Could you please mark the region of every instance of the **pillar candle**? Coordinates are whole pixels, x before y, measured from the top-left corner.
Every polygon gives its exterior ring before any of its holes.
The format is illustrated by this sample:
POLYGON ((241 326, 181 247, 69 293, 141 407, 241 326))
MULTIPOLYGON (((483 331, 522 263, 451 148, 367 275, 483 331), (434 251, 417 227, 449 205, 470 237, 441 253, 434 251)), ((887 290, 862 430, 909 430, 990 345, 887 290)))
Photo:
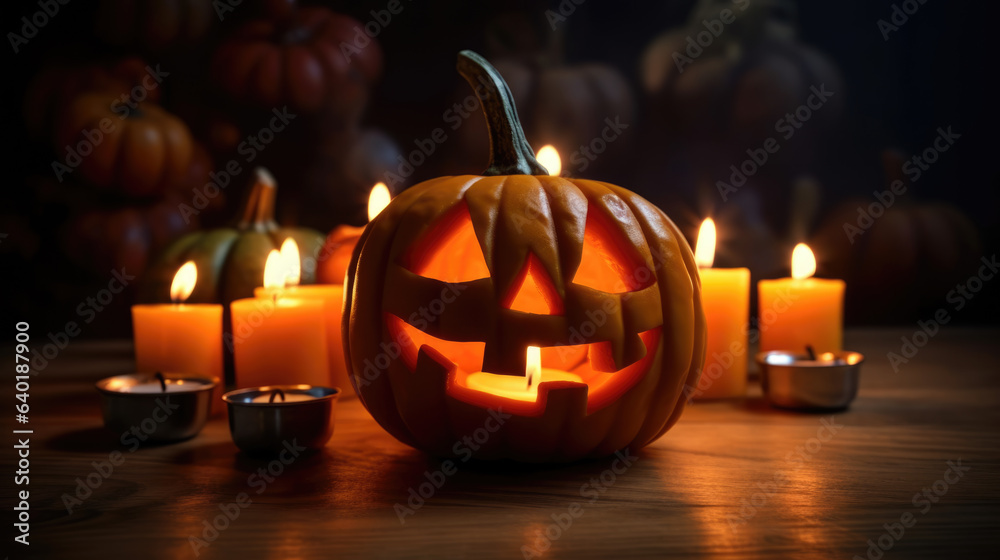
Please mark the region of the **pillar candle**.
POLYGON ((758 285, 759 305, 760 351, 783 350, 804 353, 807 345, 811 345, 816 353, 841 351, 842 347, 844 282, 837 279, 821 279, 812 277, 815 271, 815 257, 806 245, 800 244, 794 248, 792 260, 792 278, 760 281, 758 285))
POLYGON ((693 396, 698 399, 712 399, 742 397, 746 394, 747 380, 747 338, 749 317, 750 273, 748 268, 720 269, 712 268, 716 243, 716 234, 714 222, 706 218, 699 232, 695 257, 700 269, 702 302, 707 328, 706 358, 702 373, 693 396))

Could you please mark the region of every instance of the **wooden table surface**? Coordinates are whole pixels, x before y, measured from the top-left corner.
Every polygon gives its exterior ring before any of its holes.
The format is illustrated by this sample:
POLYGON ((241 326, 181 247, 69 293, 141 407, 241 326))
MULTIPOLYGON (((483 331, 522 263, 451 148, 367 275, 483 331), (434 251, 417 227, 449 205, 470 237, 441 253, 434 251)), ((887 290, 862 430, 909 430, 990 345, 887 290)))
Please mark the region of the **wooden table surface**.
MULTIPOLYGON (((259 478, 247 480, 269 461, 243 456, 232 444, 224 418, 213 418, 200 435, 186 442, 129 451, 102 428, 95 379, 131 370, 130 346, 121 342, 76 343, 31 382, 31 546, 4 546, 10 558, 398 558, 494 558, 759 557, 838 558, 868 557, 869 539, 889 550, 883 558, 978 558, 1000 545, 1000 359, 997 352, 998 330, 950 329, 934 337, 897 373, 885 357, 912 329, 848 331, 845 345, 866 354, 860 393, 851 410, 838 414, 799 414, 772 410, 756 396, 739 402, 696 403, 664 437, 636 455, 629 468, 608 459, 552 467, 465 463, 401 523, 396 511, 442 462, 400 444, 380 429, 356 400, 341 402, 335 436, 324 452, 298 458, 262 489, 259 478), (124 452, 124 461, 69 515, 63 500, 115 450, 124 452), (205 526, 244 491, 253 501, 222 532, 204 534, 205 526), (204 539, 196 553, 190 537, 204 539)), ((11 479, 5 474, 3 503, 9 532, 13 499, 11 479)), ((10 447, 0 459, 4 473, 16 471, 10 447)))

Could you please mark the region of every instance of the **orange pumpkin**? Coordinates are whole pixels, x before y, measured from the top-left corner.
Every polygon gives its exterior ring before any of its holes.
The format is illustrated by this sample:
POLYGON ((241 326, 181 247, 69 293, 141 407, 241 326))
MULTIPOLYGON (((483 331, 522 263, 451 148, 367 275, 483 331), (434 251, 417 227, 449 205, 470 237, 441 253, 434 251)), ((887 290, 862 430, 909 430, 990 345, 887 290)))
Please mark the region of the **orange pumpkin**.
POLYGON ((370 223, 356 247, 347 274, 344 341, 356 391, 375 419, 400 441, 438 455, 464 454, 457 444, 485 425, 493 433, 473 451, 476 458, 533 461, 567 461, 641 447, 658 438, 676 422, 684 407, 683 387, 696 384, 704 358, 705 324, 700 301, 700 281, 690 248, 674 224, 659 209, 627 189, 606 183, 549 176, 524 139, 510 93, 496 69, 475 53, 462 51, 457 68, 474 88, 481 84, 491 143, 491 164, 481 176, 444 177, 427 181, 405 191, 370 223), (529 347, 538 347, 542 365, 575 375, 577 380, 547 381, 544 372, 533 399, 507 398, 474 383, 474 375, 525 388, 529 347), (511 416, 496 426, 496 410, 511 416))
POLYGON ((86 180, 99 187, 138 197, 159 195, 184 183, 194 156, 193 140, 188 128, 183 122, 154 103, 138 103, 135 109, 130 109, 113 94, 89 93, 76 98, 65 112, 54 146, 62 164, 77 171, 86 180))
POLYGON ((105 92, 113 94, 130 96, 134 88, 139 87, 136 97, 143 96, 150 101, 158 101, 160 94, 160 87, 146 87, 155 84, 145 62, 135 56, 112 62, 77 65, 65 63, 56 63, 46 67, 32 79, 26 91, 23 112, 29 134, 34 138, 41 138, 51 132, 61 113, 79 95, 86 92, 105 92))
POLYGON ((379 45, 362 33, 368 43, 347 54, 342 51, 342 44, 355 45, 355 34, 363 25, 350 17, 335 13, 325 8, 291 6, 276 16, 279 21, 259 20, 248 23, 218 49, 214 57, 214 75, 222 89, 230 96, 245 103, 268 109, 287 105, 293 112, 315 112, 328 107, 357 112, 363 107, 369 86, 381 73, 382 55, 379 45))

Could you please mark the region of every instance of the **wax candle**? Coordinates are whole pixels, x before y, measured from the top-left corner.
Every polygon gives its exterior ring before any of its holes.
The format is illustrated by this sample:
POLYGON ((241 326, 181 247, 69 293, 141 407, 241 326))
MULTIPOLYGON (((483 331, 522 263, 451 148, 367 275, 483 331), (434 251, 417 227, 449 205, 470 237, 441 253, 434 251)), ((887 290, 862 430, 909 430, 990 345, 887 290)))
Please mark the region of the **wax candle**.
POLYGON ((700 269, 702 301, 707 327, 706 360, 697 386, 691 395, 696 398, 709 399, 740 397, 746 395, 747 377, 747 339, 749 315, 750 273, 748 268, 720 269, 712 268, 716 244, 716 230, 713 220, 706 218, 700 229, 695 252, 695 259, 700 269))
POLYGON ((164 372, 196 374, 210 377, 217 382, 213 394, 213 412, 221 412, 224 408, 221 398, 223 387, 222 305, 213 304, 188 304, 184 302, 192 293, 197 282, 197 266, 190 260, 182 266, 175 275, 170 288, 171 304, 148 304, 136 305, 131 308, 137 371, 148 372, 160 371, 164 372))
MULTIPOLYGON (((344 397, 355 397, 351 386, 346 359, 343 349, 341 322, 344 297, 343 286, 346 273, 354 248, 365 228, 352 226, 344 224, 337 227, 328 236, 319 258, 317 277, 323 283, 312 286, 302 286, 295 292, 297 297, 317 298, 326 302, 328 318, 327 329, 329 340, 330 367, 331 377, 329 383, 342 389, 344 397)), ((373 219, 389 204, 391 197, 389 190, 383 183, 378 183, 372 189, 369 197, 368 210, 369 222, 373 219)))
POLYGON ((297 297, 285 293, 284 285, 292 267, 282 259, 281 253, 275 250, 270 253, 265 264, 264 279, 264 292, 258 297, 236 300, 230 305, 233 327, 234 362, 237 388, 284 384, 301 384, 324 385, 330 378, 329 364, 326 307, 323 300, 297 297))
POLYGON ((807 245, 799 243, 795 248, 792 257, 792 278, 761 281, 758 286, 759 294, 759 308, 760 348, 761 352, 776 350, 803 351, 807 345, 812 347, 816 353, 842 351, 843 301, 845 284, 842 280, 812 278, 816 268, 815 257, 807 245))

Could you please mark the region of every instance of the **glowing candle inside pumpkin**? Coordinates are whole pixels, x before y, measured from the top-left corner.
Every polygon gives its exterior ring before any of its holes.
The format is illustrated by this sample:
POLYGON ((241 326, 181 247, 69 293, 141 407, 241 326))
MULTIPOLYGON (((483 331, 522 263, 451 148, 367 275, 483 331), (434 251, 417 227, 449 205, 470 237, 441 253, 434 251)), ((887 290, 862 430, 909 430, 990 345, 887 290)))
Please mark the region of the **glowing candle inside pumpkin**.
POLYGON ((706 317, 707 331, 706 360, 694 397, 706 399, 740 397, 746 394, 747 376, 747 339, 749 315, 750 273, 747 268, 722 269, 712 268, 716 247, 716 229, 713 219, 705 219, 700 229, 695 249, 695 260, 700 269, 703 308, 706 317))
POLYGON ((550 145, 545 145, 536 153, 536 160, 544 167, 548 170, 550 176, 560 176, 562 169, 560 155, 554 146, 550 145))
POLYGON ((539 384, 554 381, 566 381, 583 383, 582 378, 575 374, 555 369, 541 368, 541 352, 539 347, 529 346, 527 350, 525 376, 501 375, 484 372, 476 372, 468 374, 465 384, 468 388, 510 399, 532 402, 537 401, 539 384))
POLYGON ((141 372, 162 372, 195 374, 212 377, 217 383, 214 393, 213 410, 218 413, 224 409, 221 399, 222 390, 223 362, 222 344, 223 336, 222 306, 217 304, 197 304, 185 303, 194 291, 198 280, 197 267, 193 261, 188 261, 178 269, 171 284, 170 291, 171 304, 149 304, 135 305, 131 308, 135 349, 136 369, 141 372))
MULTIPOLYGON (((333 385, 342 389, 343 398, 354 396, 349 379, 348 368, 343 350, 341 323, 344 296, 343 287, 346 273, 353 251, 365 228, 346 225, 337 226, 328 236, 320 255, 317 273, 318 284, 305 290, 307 294, 311 292, 321 292, 328 301, 328 330, 331 379, 333 385)), ((380 182, 371 189, 367 209, 369 222, 379 215, 391 201, 391 194, 385 184, 380 182)))
POLYGON ((792 256, 792 278, 760 281, 758 285, 759 295, 759 323, 761 331, 760 351, 783 350, 801 352, 810 344, 817 353, 842 351, 843 300, 845 284, 842 280, 813 278, 816 268, 815 257, 809 247, 800 243, 794 248, 792 256))
POLYGON ((255 290, 256 297, 237 300, 231 303, 236 384, 238 388, 270 385, 303 383, 322 386, 330 383, 330 374, 327 329, 327 301, 321 296, 305 297, 294 287, 286 288, 289 278, 297 282, 298 275, 291 269, 300 270, 297 246, 284 246, 283 251, 271 250, 266 261, 262 288, 255 290))

